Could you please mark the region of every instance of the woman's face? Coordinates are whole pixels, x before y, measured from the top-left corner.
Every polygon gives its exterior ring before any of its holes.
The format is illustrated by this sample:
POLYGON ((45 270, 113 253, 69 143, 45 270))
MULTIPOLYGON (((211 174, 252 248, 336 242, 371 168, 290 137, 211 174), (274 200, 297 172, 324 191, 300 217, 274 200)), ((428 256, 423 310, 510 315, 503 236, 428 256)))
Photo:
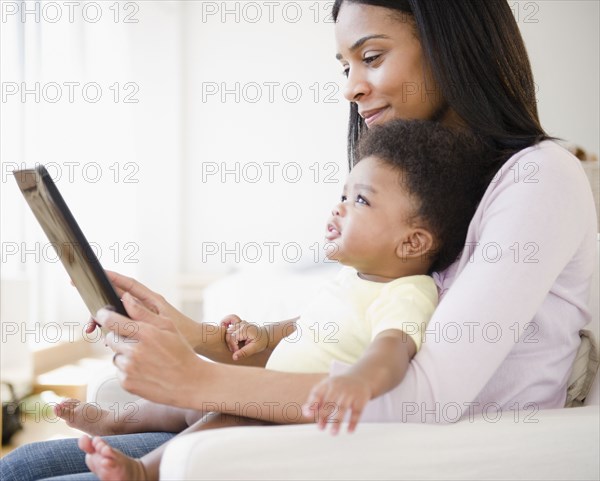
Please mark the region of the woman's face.
POLYGON ((344 93, 346 99, 357 104, 359 113, 369 127, 394 119, 432 119, 438 116, 443 105, 439 91, 428 69, 424 63, 421 45, 416 33, 412 17, 386 8, 346 2, 341 7, 335 28, 338 58, 347 76, 347 82, 344 93))

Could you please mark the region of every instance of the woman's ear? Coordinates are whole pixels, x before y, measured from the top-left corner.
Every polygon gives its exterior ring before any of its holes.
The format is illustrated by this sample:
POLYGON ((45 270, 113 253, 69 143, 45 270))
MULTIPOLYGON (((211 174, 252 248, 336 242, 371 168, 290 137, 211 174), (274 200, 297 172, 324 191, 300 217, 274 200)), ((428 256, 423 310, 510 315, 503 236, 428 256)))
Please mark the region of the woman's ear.
POLYGON ((428 258, 433 254, 435 246, 434 238, 430 232, 424 229, 416 228, 409 233, 407 237, 404 238, 398 246, 396 252, 397 256, 404 262, 417 259, 419 257, 430 259, 428 258))

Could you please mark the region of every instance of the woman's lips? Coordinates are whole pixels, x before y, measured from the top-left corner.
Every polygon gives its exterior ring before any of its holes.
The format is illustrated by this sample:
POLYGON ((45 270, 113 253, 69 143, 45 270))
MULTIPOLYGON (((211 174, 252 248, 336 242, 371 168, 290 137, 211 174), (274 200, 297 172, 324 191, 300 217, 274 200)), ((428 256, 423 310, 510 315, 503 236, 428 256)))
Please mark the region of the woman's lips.
POLYGON ((362 113, 361 114, 368 128, 372 125, 380 118, 387 108, 388 107, 383 107, 385 108, 370 110, 371 111, 366 111, 362 113))

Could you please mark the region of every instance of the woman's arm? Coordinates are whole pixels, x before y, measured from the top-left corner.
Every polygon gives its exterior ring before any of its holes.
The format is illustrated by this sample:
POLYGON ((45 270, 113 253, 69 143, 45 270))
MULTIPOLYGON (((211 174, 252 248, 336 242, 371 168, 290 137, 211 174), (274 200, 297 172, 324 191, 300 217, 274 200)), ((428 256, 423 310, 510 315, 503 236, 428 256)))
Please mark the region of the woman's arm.
POLYGON ((114 312, 103 309, 96 314, 96 320, 108 333, 106 337, 107 343, 115 353, 114 363, 118 370, 118 378, 123 388, 148 400, 177 407, 206 411, 216 411, 237 416, 250 417, 276 423, 303 423, 314 421, 303 416, 301 408, 314 384, 324 378, 327 374, 293 374, 250 367, 206 362, 199 358, 171 319, 151 311, 128 292, 121 297, 130 319, 124 317, 114 312), (135 329, 131 329, 132 318, 135 322, 135 329))
MULTIPOLYGON (((161 296, 134 279, 111 271, 105 271, 120 298, 127 292, 138 300, 150 311, 171 319, 183 336, 197 353, 214 361, 222 363, 233 363, 232 354, 227 347, 225 341, 226 328, 214 324, 194 321, 176 309, 161 296)), ((238 365, 264 367, 271 353, 282 338, 290 334, 294 329, 293 325, 296 319, 292 319, 269 325, 269 333, 273 333, 268 348, 261 352, 234 362, 238 365)))

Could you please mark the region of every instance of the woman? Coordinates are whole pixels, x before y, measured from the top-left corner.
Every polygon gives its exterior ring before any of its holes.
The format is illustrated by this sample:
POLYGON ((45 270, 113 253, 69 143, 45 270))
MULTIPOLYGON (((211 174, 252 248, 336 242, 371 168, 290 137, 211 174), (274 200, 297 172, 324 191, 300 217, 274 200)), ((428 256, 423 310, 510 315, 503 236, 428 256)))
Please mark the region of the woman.
MULTIPOLYGON (((481 411, 490 404, 502 409, 563 407, 570 368, 580 341, 578 331, 589 321, 588 292, 596 254, 596 220, 590 187, 576 159, 548 138, 538 120, 533 80, 525 48, 506 0, 440 2, 436 0, 336 0, 334 10, 337 56, 348 78, 344 96, 350 101, 349 156, 353 159, 355 142, 366 128, 397 118, 433 119, 458 129, 469 129, 483 136, 498 154, 490 161, 495 173, 471 223, 464 252, 450 268, 434 275, 442 300, 429 324, 422 350, 415 356, 400 386, 370 402, 362 420, 385 421, 445 422, 448 418, 433 414, 454 405, 458 416, 481 411)), ((97 319, 109 332, 122 387, 151 401, 186 408, 244 416, 247 403, 265 407, 251 414, 261 421, 282 423, 310 421, 286 418, 286 405, 302 405, 323 374, 291 374, 252 368, 203 362, 192 350, 218 361, 231 363, 231 354, 223 342, 224 332, 211 326, 193 323, 156 294, 131 279, 112 274, 113 283, 126 298, 127 310, 139 326, 134 335, 127 319, 103 310, 97 319), (111 333, 134 338, 129 343, 111 333)), ((34 479, 88 471, 74 439, 26 446, 5 457, 1 464, 2 479, 34 479)), ((136 458, 167 440, 171 434, 139 434, 107 438, 109 444, 136 458)), ((231 417, 217 413, 207 428, 231 424, 231 417)), ((268 352, 242 361, 264 366, 268 352)), ((346 366, 334 365, 331 374, 343 372, 346 366)), ((70 479, 93 479, 91 473, 70 479)), ((285 321, 277 331, 285 333, 285 321)))

